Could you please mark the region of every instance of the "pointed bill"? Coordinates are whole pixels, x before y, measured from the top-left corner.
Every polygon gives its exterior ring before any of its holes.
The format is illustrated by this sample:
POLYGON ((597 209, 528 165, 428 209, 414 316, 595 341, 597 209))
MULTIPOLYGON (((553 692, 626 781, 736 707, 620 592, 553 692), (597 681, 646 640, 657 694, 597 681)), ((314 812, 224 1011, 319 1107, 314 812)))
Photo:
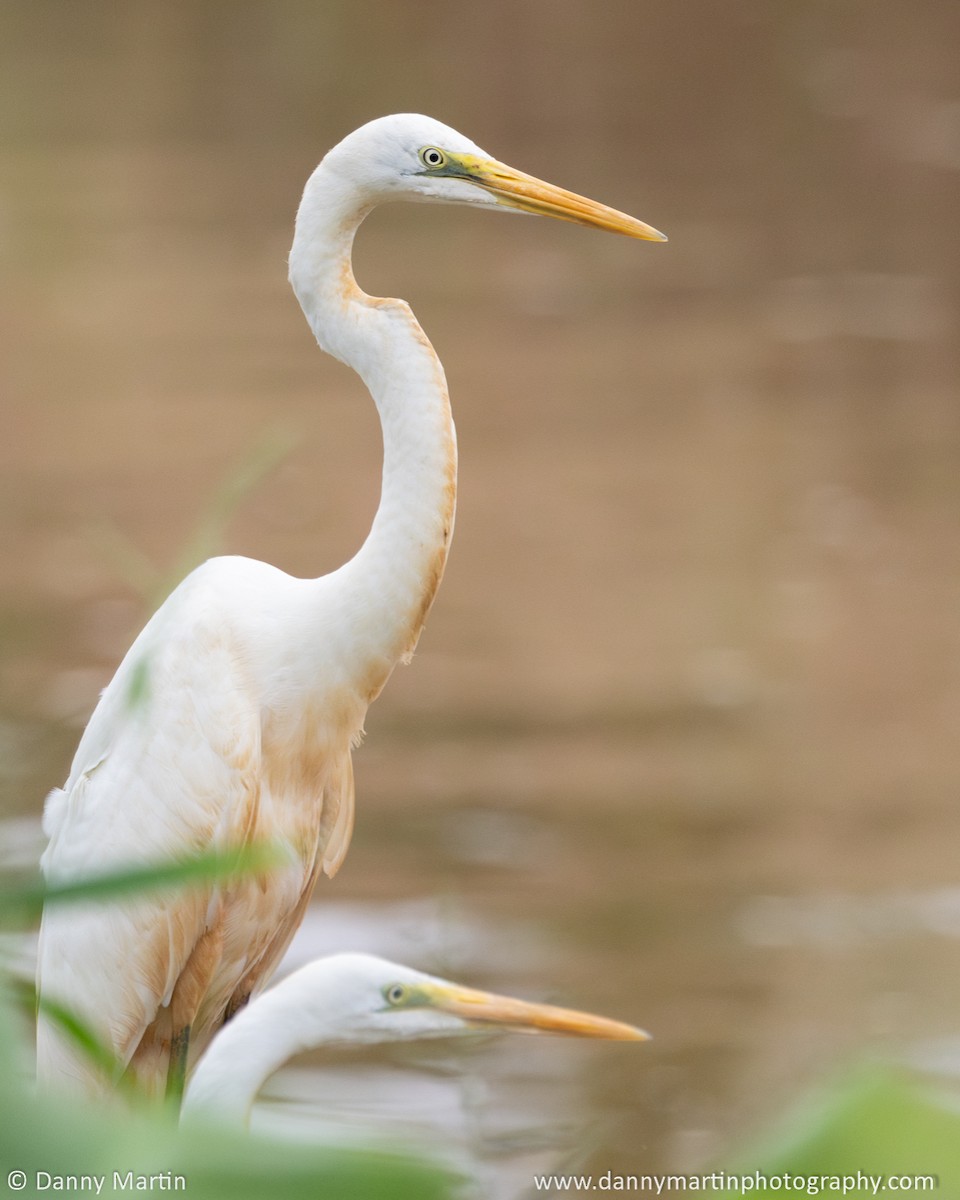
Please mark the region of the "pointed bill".
POLYGON ((550 1005, 524 1001, 463 987, 437 985, 423 990, 432 1008, 452 1014, 471 1023, 505 1027, 532 1032, 543 1032, 613 1040, 636 1041, 650 1040, 650 1035, 643 1030, 625 1023, 592 1014, 550 1005))
POLYGON ((496 196, 501 204, 528 212, 552 217, 649 241, 667 242, 666 235, 642 221, 610 207, 538 179, 497 161, 467 154, 451 155, 445 173, 460 177, 481 187, 496 196))

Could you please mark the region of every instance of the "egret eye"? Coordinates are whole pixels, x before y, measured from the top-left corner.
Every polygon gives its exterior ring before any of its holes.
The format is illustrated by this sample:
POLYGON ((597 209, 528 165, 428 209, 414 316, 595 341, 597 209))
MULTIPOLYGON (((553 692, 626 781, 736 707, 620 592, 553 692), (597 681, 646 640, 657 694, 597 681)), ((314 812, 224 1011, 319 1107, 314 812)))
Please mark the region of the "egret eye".
POLYGON ((419 157, 424 166, 431 170, 441 168, 446 162, 446 157, 440 149, 432 146, 423 147, 419 152, 419 157))
POLYGON ((384 995, 389 1004, 394 1005, 399 1005, 406 999, 407 993, 407 988, 402 984, 396 983, 387 987, 384 991, 384 995))

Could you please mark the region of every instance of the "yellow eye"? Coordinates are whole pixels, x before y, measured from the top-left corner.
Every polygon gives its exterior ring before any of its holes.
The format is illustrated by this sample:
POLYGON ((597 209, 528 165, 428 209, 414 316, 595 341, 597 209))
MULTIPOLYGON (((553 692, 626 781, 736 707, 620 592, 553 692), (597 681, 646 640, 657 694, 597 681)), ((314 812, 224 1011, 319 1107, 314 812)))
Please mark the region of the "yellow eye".
POLYGON ((385 998, 390 1005, 399 1005, 404 1001, 407 995, 407 988, 402 984, 396 983, 387 987, 384 991, 385 998))
POLYGON ((424 166, 431 170, 437 169, 445 165, 446 161, 446 156, 441 150, 433 146, 428 146, 420 149, 419 153, 419 157, 424 166))

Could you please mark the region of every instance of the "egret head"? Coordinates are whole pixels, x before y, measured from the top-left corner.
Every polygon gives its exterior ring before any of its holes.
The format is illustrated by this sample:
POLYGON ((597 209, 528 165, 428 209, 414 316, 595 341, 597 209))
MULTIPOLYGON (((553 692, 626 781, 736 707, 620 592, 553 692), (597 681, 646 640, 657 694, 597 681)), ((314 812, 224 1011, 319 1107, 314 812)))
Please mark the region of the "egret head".
POLYGON ((300 969, 280 986, 289 991, 296 987, 300 1012, 315 1011, 327 1030, 324 1040, 349 1043, 392 1041, 463 1034, 475 1031, 506 1029, 618 1040, 645 1040, 650 1036, 633 1026, 594 1015, 469 989, 371 955, 350 953, 318 960, 300 969))
POLYGON ((666 241, 665 236, 643 222, 611 208, 529 176, 498 161, 460 133, 432 118, 415 114, 396 114, 373 120, 345 138, 325 157, 323 167, 359 191, 369 207, 391 199, 446 202, 546 215, 651 241, 666 241))
POLYGON ((626 1041, 644 1041, 650 1036, 634 1026, 586 1013, 501 996, 463 987, 371 955, 352 953, 317 959, 293 973, 238 1013, 221 1030, 198 1063, 186 1093, 181 1120, 206 1112, 216 1114, 219 1120, 244 1122, 263 1080, 295 1054, 327 1045, 381 1043, 467 1034, 474 1031, 510 1030, 626 1041))

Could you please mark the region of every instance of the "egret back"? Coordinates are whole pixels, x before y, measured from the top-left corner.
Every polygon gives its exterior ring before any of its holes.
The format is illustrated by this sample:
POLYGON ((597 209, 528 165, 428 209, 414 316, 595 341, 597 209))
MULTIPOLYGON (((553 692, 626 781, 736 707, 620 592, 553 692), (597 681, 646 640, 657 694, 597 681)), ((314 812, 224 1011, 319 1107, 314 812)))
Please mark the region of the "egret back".
MULTIPOLYGON (((123 868, 180 860, 202 851, 230 850, 257 841, 285 850, 287 862, 263 876, 136 897, 46 909, 40 930, 38 990, 73 1011, 153 1089, 166 1075, 177 1002, 195 1001, 194 1038, 199 1049, 219 1025, 228 1006, 241 1003, 265 982, 297 927, 314 884, 325 866, 331 874, 344 855, 352 826, 353 791, 349 749, 361 714, 347 729, 314 731, 309 755, 293 736, 281 747, 274 732, 272 770, 264 770, 263 735, 276 683, 262 677, 263 656, 277 658, 268 644, 273 615, 289 607, 300 582, 252 560, 216 559, 194 572, 163 605, 133 645, 90 720, 65 788, 51 795, 45 818, 50 841, 41 864, 49 881, 65 881, 123 868)), ((38 1033, 38 1075, 43 1082, 58 1078, 97 1091, 105 1082, 52 1023, 41 1018, 38 1033)))

